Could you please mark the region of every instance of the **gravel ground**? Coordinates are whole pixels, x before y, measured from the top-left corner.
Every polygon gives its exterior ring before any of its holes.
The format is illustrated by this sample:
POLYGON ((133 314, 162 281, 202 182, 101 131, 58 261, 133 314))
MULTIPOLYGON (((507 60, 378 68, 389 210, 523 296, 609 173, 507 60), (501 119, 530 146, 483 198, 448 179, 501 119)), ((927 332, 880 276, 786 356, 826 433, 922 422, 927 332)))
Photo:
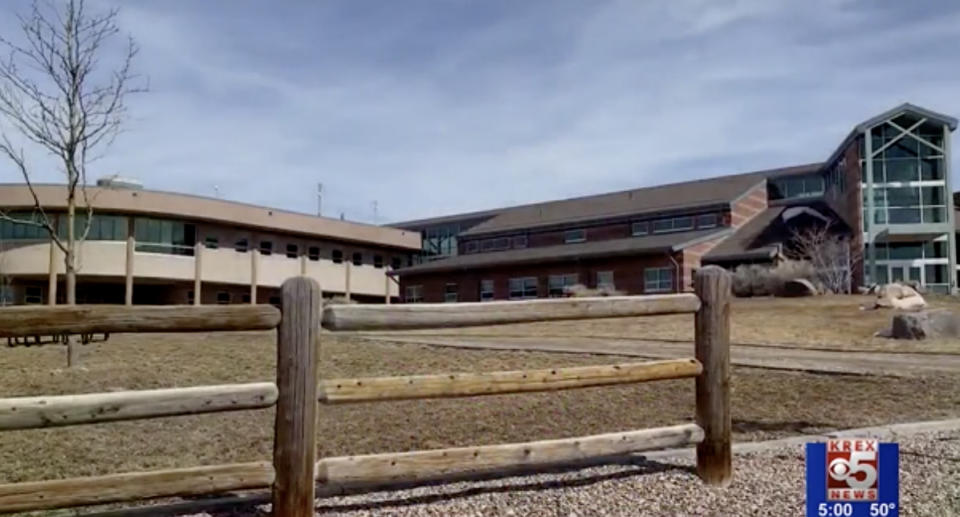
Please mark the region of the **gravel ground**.
MULTIPOLYGON (((713 489, 703 486, 692 471, 692 461, 684 459, 592 468, 569 472, 510 478, 493 481, 464 483, 318 500, 317 515, 326 517, 345 516, 518 516, 570 517, 599 516, 798 516, 804 514, 804 447, 792 445, 773 450, 735 455, 735 480, 728 489, 713 489)), ((900 439, 900 516, 960 516, 960 430, 916 435, 900 439)), ((251 517, 269 510, 268 504, 255 510, 215 513, 215 517, 251 517)))

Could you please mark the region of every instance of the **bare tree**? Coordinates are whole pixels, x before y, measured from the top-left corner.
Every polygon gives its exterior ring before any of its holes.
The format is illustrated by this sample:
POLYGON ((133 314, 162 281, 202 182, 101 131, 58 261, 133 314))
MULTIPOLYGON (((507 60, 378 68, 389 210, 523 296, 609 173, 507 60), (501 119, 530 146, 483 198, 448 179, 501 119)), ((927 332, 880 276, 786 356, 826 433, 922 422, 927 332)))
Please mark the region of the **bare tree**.
MULTIPOLYGON (((125 101, 126 95, 145 89, 133 84, 138 78, 130 69, 138 50, 132 39, 126 38, 124 52, 115 56, 119 62, 112 70, 103 70, 101 58, 114 56, 111 41, 121 33, 116 23, 118 11, 114 9, 98 14, 88 13, 83 0, 69 0, 64 3, 34 3, 28 15, 18 16, 23 37, 20 45, 0 35, 0 122, 6 123, 0 130, 0 154, 12 162, 23 177, 33 199, 33 216, 26 218, 0 212, 0 219, 42 228, 49 234, 51 240, 64 254, 67 304, 76 304, 77 245, 87 237, 92 220, 93 207, 86 190, 87 168, 116 137, 127 112, 125 101), (34 175, 22 148, 15 145, 7 130, 9 126, 23 142, 35 145, 55 158, 66 177, 64 193, 66 202, 65 237, 58 234, 56 220, 47 212, 31 180, 34 175), (86 213, 78 229, 77 210, 86 213)), ((69 358, 75 357, 71 346, 69 358)))
POLYGON ((862 259, 862 252, 854 250, 848 237, 833 231, 830 223, 792 231, 791 246, 786 253, 789 258, 809 261, 813 267, 818 280, 828 290, 835 293, 851 293, 853 284, 853 272, 862 259))

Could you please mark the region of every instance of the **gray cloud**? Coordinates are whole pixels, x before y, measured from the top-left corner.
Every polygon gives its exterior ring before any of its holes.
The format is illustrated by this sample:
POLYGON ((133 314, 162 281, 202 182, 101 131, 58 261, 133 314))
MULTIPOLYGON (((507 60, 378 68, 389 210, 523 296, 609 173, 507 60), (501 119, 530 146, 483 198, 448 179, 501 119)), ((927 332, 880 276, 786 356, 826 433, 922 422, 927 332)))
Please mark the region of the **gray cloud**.
MULTIPOLYGON (((960 5, 955 2, 790 1, 786 0, 633 2, 472 2, 451 0, 398 2, 185 2, 122 3, 122 24, 143 47, 138 69, 151 76, 151 92, 131 100, 131 124, 97 170, 140 177, 149 187, 211 195, 215 184, 225 198, 313 212, 315 183, 324 182, 326 214, 371 221, 371 201, 378 200, 381 222, 549 199, 825 159, 855 123, 906 100, 954 115, 960 114, 960 69, 952 52, 960 32, 960 5)), ((0 31, 10 30, 8 12, 27 6, 20 1, 0 5, 0 31)))

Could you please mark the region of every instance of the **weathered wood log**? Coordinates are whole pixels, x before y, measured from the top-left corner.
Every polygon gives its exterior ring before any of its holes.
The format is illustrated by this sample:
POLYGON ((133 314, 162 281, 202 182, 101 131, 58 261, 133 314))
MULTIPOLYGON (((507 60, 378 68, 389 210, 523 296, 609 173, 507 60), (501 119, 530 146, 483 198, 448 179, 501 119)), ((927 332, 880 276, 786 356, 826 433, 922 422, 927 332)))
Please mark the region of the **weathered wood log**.
POLYGON ((314 466, 316 459, 317 366, 320 337, 320 315, 322 308, 321 290, 314 280, 303 276, 286 279, 281 288, 282 317, 278 330, 277 384, 279 391, 275 423, 274 458, 275 482, 273 488, 273 515, 279 517, 313 517, 315 489, 314 482, 314 466))
POLYGON ((253 462, 249 463, 115 474, 105 476, 7 484, 0 485, 0 513, 46 509, 110 503, 164 497, 205 495, 234 490, 265 488, 273 482, 273 469, 268 462, 253 462))
POLYGON ((540 321, 638 316, 683 313, 694 313, 699 307, 700 301, 694 294, 683 294, 553 299, 466 303, 379 305, 331 305, 324 308, 323 327, 332 330, 393 330, 427 328, 442 328, 540 321))
POLYGON ((705 438, 697 447, 697 472, 706 484, 726 487, 732 479, 732 460, 730 394, 730 360, 729 356, 730 336, 731 276, 729 272, 717 266, 707 266, 698 271, 695 278, 695 292, 703 302, 695 317, 695 356, 703 364, 703 372, 696 378, 696 412, 697 422, 704 430, 705 438))
POLYGON ((333 404, 391 400, 438 398, 548 391, 643 382, 697 376, 703 371, 700 363, 694 359, 676 359, 659 361, 576 367, 479 373, 466 373, 347 379, 333 379, 321 381, 318 396, 320 402, 333 404))
POLYGON ((325 495, 352 492, 359 488, 371 488, 443 481, 454 481, 474 478, 537 472, 546 469, 583 464, 622 456, 632 453, 664 448, 686 446, 700 441, 704 434, 695 423, 676 426, 535 442, 357 456, 324 458, 317 463, 318 493, 325 495))
POLYGON ((112 305, 76 305, 72 306, 20 306, 0 308, 0 336, 5 337, 45 334, 65 334, 133 332, 191 332, 253 330, 265 330, 275 328, 280 320, 280 313, 275 307, 268 305, 245 306, 241 305, 195 306, 134 306, 112 305))
POLYGON ((40 397, 0 398, 0 430, 25 429, 75 425, 238 410, 268 408, 276 403, 278 391, 274 383, 251 383, 245 384, 203 386, 195 387, 40 397))

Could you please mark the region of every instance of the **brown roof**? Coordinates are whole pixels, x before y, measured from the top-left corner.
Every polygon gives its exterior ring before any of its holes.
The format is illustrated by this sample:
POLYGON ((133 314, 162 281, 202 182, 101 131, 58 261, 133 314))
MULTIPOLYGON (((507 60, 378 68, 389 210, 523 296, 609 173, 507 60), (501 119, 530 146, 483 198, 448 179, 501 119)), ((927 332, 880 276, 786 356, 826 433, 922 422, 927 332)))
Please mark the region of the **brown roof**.
POLYGON ((776 246, 764 246, 756 247, 755 243, 764 230, 780 216, 786 208, 785 206, 774 206, 767 209, 736 230, 732 235, 725 239, 706 254, 703 259, 708 262, 741 259, 768 257, 776 250, 776 246))
POLYGON ((598 256, 639 255, 660 252, 669 252, 729 233, 730 228, 716 228, 716 229, 664 234, 568 244, 462 255, 433 261, 401 269, 396 272, 400 275, 413 274, 530 263, 540 263, 571 260, 598 256))
MULTIPOLYGON (((421 247, 421 240, 418 232, 322 217, 265 207, 193 195, 140 189, 87 187, 90 203, 96 211, 111 213, 138 214, 177 217, 236 226, 252 227, 272 231, 286 232, 418 251, 421 247)), ((6 209, 33 208, 34 201, 26 184, 0 184, 0 206, 6 209)), ((65 185, 56 184, 35 184, 34 188, 41 203, 47 209, 61 211, 66 209, 65 185)))
POLYGON ((739 174, 630 190, 505 208, 489 219, 460 234, 464 237, 538 227, 581 222, 619 216, 666 211, 728 203, 734 200, 768 177, 807 173, 818 170, 822 164, 818 163, 739 174))

